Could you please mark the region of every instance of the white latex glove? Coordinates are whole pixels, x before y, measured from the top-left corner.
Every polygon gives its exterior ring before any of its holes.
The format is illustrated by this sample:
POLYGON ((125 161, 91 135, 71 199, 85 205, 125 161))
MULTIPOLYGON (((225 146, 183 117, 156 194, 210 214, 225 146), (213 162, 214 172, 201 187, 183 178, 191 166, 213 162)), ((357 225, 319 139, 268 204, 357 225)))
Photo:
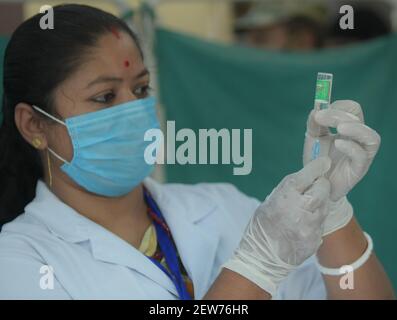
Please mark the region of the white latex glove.
POLYGON ((326 205, 330 190, 330 183, 323 176, 330 168, 331 163, 329 158, 320 158, 309 163, 300 171, 284 178, 281 182, 258 208, 250 221, 238 248, 233 256, 223 267, 238 273, 253 282, 273 296, 280 282, 293 270, 309 257, 315 254, 322 242, 323 224, 328 211, 326 205))
POLYGON ((379 148, 381 140, 377 132, 365 125, 363 113, 361 107, 357 102, 347 100, 343 101, 337 101, 330 105, 329 109, 317 111, 312 111, 307 122, 307 129, 303 156, 304 164, 311 160, 313 145, 317 138, 320 142, 320 156, 329 156, 332 162, 332 166, 327 175, 331 185, 330 203, 329 204, 330 212, 325 223, 324 235, 331 233, 343 227, 349 222, 353 215, 353 210, 346 197, 348 193, 366 174, 379 148), (337 134, 332 134, 328 127, 337 128, 337 134))

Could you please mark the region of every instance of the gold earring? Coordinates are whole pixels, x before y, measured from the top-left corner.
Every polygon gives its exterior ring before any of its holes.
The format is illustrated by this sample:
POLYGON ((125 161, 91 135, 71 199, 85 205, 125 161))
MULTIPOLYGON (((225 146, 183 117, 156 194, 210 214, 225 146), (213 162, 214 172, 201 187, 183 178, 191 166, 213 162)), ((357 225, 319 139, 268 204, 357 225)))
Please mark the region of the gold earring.
POLYGON ((39 148, 40 147, 42 143, 41 139, 37 138, 34 138, 32 142, 34 147, 37 148, 39 148))
POLYGON ((49 181, 50 189, 52 186, 52 179, 51 164, 50 157, 48 149, 47 150, 47 163, 48 169, 49 181))

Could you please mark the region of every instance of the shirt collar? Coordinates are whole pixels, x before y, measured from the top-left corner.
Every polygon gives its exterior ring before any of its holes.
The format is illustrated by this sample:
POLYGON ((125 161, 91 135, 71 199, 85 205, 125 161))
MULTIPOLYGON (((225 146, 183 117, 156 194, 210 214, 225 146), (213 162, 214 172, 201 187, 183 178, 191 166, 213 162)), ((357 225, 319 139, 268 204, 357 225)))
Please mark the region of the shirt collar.
MULTIPOLYGON (((181 184, 177 184, 169 183, 164 185, 151 178, 145 178, 144 184, 157 204, 162 208, 175 208, 175 212, 178 207, 184 207, 183 212, 186 218, 192 223, 198 223, 207 215, 214 211, 216 207, 216 203, 213 201, 206 195, 201 192, 197 192, 198 188, 192 185, 182 185, 185 192, 181 194, 181 184), (190 193, 187 192, 190 187, 190 193), (188 193, 188 197, 184 196, 188 193)), ((170 218, 165 212, 165 218, 170 218)))
MULTIPOLYGON (((47 186, 43 181, 39 180, 36 187, 36 195, 34 199, 25 209, 25 214, 34 216, 47 226, 50 231, 59 237, 70 242, 81 242, 89 239, 92 232, 96 229, 103 229, 101 226, 82 215, 59 199, 47 186)), ((186 204, 186 209, 189 208, 185 214, 185 218, 192 223, 197 223, 205 216, 213 211, 215 204, 206 197, 198 193, 194 194, 195 198, 194 207, 187 205, 192 202, 191 199, 184 199, 182 195, 175 195, 177 185, 169 184, 169 190, 165 191, 165 186, 157 182, 151 178, 145 178, 144 184, 156 202, 163 207, 174 207, 176 199, 181 204, 186 204), (200 204, 199 208, 196 207, 199 202, 200 204)))

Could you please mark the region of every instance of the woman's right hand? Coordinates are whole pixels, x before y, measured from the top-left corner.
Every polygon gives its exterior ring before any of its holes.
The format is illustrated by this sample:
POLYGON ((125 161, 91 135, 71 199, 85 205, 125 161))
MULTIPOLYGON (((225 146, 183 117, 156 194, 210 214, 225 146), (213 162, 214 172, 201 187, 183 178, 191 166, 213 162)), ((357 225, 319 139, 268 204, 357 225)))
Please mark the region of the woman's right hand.
POLYGON ((322 242, 323 226, 328 211, 326 206, 330 191, 330 183, 324 176, 331 166, 330 158, 318 158, 305 166, 301 171, 287 176, 281 182, 258 208, 249 223, 239 246, 234 255, 223 267, 238 273, 253 282, 273 296, 276 292, 279 284, 294 269, 315 253, 322 242))

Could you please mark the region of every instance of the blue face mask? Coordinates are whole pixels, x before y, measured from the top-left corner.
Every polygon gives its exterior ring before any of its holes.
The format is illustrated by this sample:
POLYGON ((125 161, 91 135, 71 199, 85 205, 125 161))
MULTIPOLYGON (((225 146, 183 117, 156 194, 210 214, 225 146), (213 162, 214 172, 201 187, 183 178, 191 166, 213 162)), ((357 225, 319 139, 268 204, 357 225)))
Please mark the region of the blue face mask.
POLYGON ((153 165, 147 164, 144 157, 145 149, 151 143, 143 140, 147 130, 159 128, 155 107, 155 98, 151 97, 143 99, 131 101, 101 110, 67 118, 64 122, 56 118, 37 107, 32 106, 38 111, 57 122, 67 127, 73 146, 73 158, 70 163, 49 148, 48 149, 54 156, 65 163, 60 167, 66 174, 78 184, 93 193, 110 197, 115 197, 127 194, 152 172, 153 165))

